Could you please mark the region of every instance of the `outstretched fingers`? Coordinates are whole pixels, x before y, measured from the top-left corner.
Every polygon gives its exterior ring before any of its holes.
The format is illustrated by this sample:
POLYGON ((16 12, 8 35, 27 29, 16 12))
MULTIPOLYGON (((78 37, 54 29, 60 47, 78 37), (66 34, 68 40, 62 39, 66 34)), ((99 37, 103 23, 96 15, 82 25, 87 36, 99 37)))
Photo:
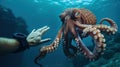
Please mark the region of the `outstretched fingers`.
POLYGON ((39 32, 44 29, 48 27, 49 26, 45 26, 43 27, 38 29, 37 31, 39 31, 39 32))
POLYGON ((49 27, 47 26, 45 26, 37 30, 37 32, 44 32, 44 31, 49 29, 49 27))
POLYGON ((44 28, 44 29, 40 31, 41 35, 42 35, 50 29, 50 27, 48 27, 44 28))
POLYGON ((29 35, 32 35, 35 31, 37 29, 33 29, 29 35))

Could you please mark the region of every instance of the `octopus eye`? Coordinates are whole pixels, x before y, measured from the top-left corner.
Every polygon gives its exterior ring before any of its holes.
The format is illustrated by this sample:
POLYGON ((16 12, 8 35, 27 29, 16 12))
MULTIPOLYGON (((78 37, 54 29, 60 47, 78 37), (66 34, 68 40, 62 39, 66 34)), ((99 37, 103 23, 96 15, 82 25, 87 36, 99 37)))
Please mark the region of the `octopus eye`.
POLYGON ((75 15, 76 18, 80 18, 80 13, 78 12, 76 12, 75 15))

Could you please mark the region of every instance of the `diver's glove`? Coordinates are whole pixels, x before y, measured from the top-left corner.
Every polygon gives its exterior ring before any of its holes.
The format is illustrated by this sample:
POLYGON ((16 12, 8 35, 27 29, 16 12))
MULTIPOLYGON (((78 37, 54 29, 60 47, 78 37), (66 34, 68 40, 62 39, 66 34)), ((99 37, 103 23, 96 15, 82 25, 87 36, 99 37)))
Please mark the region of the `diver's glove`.
POLYGON ((25 34, 19 33, 15 33, 13 36, 14 39, 15 37, 16 41, 17 39, 20 44, 19 47, 17 51, 14 52, 18 52, 23 51, 26 49, 32 46, 37 46, 35 45, 41 44, 47 42, 51 40, 52 39, 48 38, 41 40, 43 34, 48 30, 49 30, 49 27, 47 26, 45 26, 36 30, 34 28, 33 30, 27 37, 25 34))
POLYGON ((49 30, 50 28, 47 26, 45 26, 36 30, 34 28, 31 33, 27 36, 27 42, 28 42, 30 46, 38 46, 36 45, 41 44, 47 42, 51 40, 50 38, 42 39, 43 34, 49 30))

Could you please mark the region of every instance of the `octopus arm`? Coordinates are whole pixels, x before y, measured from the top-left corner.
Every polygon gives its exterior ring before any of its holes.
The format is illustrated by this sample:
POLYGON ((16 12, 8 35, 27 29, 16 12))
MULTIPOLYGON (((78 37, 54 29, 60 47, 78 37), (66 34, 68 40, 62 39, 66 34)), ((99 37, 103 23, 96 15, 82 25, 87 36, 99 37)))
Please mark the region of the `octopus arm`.
POLYGON ((47 46, 43 46, 40 51, 41 52, 48 52, 46 53, 52 52, 57 48, 60 42, 60 40, 62 37, 62 35, 63 27, 59 30, 58 34, 55 39, 51 44, 47 46))
POLYGON ((118 26, 117 25, 112 19, 108 18, 103 18, 100 22, 101 25, 104 21, 107 21, 110 25, 112 27, 116 29, 118 29, 118 26))
POLYGON ((116 31, 117 33, 118 27, 114 21, 108 18, 104 18, 99 22, 101 23, 97 25, 93 25, 98 29, 99 29, 104 32, 107 32, 109 34, 115 34, 116 31), (109 26, 102 24, 105 20, 106 21, 110 23, 110 26, 109 26))
POLYGON ((81 24, 83 22, 75 21, 74 20, 74 25, 80 29, 82 30, 89 26, 91 25, 81 24))
POLYGON ((38 66, 43 67, 41 63, 39 63, 39 60, 43 59, 46 55, 46 52, 40 52, 40 53, 34 60, 35 64, 40 65, 38 66))
POLYGON ((72 45, 72 38, 65 38, 63 44, 63 49, 64 53, 68 58, 72 58, 76 56, 77 54, 77 48, 76 47, 72 45), (70 51, 71 49, 72 51, 73 52, 70 51))
POLYGON ((84 29, 83 32, 85 32, 91 36, 95 42, 95 46, 93 51, 90 51, 85 45, 82 41, 79 35, 77 33, 77 37, 75 37, 75 40, 77 44, 78 49, 88 58, 91 60, 95 60, 100 54, 102 54, 105 49, 106 46, 104 37, 100 32, 99 30, 94 27, 90 27, 92 28, 88 27, 84 29))
POLYGON ((112 27, 105 25, 101 24, 99 25, 94 25, 95 27, 101 31, 105 32, 109 34, 115 34, 116 31, 117 33, 117 29, 113 27, 112 27))

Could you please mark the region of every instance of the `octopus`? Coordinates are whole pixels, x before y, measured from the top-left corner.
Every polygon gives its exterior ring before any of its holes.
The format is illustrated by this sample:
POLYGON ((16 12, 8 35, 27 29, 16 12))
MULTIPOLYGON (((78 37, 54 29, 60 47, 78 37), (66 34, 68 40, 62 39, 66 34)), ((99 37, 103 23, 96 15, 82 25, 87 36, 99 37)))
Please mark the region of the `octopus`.
POLYGON ((99 58, 99 56, 103 54, 105 50, 106 45, 105 40, 105 38, 102 32, 104 32, 110 35, 112 34, 116 34, 114 33, 117 32, 118 28, 117 25, 112 19, 108 18, 103 18, 98 25, 96 22, 97 22, 96 16, 89 10, 84 8, 69 8, 62 12, 59 17, 60 17, 62 24, 62 25, 55 39, 50 45, 44 46, 40 49, 40 54, 35 58, 34 62, 42 67, 42 64, 39 63, 39 59, 40 60, 46 56, 46 54, 50 53, 55 51, 62 42, 63 50, 64 54, 69 58, 72 58, 80 54, 81 53, 87 58, 92 61, 93 61, 99 58), (83 43, 82 39, 88 37, 89 35, 92 39, 92 44, 93 42, 94 46, 93 50, 91 50, 83 43), (104 20, 105 21, 106 21, 110 24, 108 25, 103 24, 104 20), (72 41, 76 42, 74 44, 76 45, 73 45, 72 41), (72 53, 71 51, 72 49, 72 53))

